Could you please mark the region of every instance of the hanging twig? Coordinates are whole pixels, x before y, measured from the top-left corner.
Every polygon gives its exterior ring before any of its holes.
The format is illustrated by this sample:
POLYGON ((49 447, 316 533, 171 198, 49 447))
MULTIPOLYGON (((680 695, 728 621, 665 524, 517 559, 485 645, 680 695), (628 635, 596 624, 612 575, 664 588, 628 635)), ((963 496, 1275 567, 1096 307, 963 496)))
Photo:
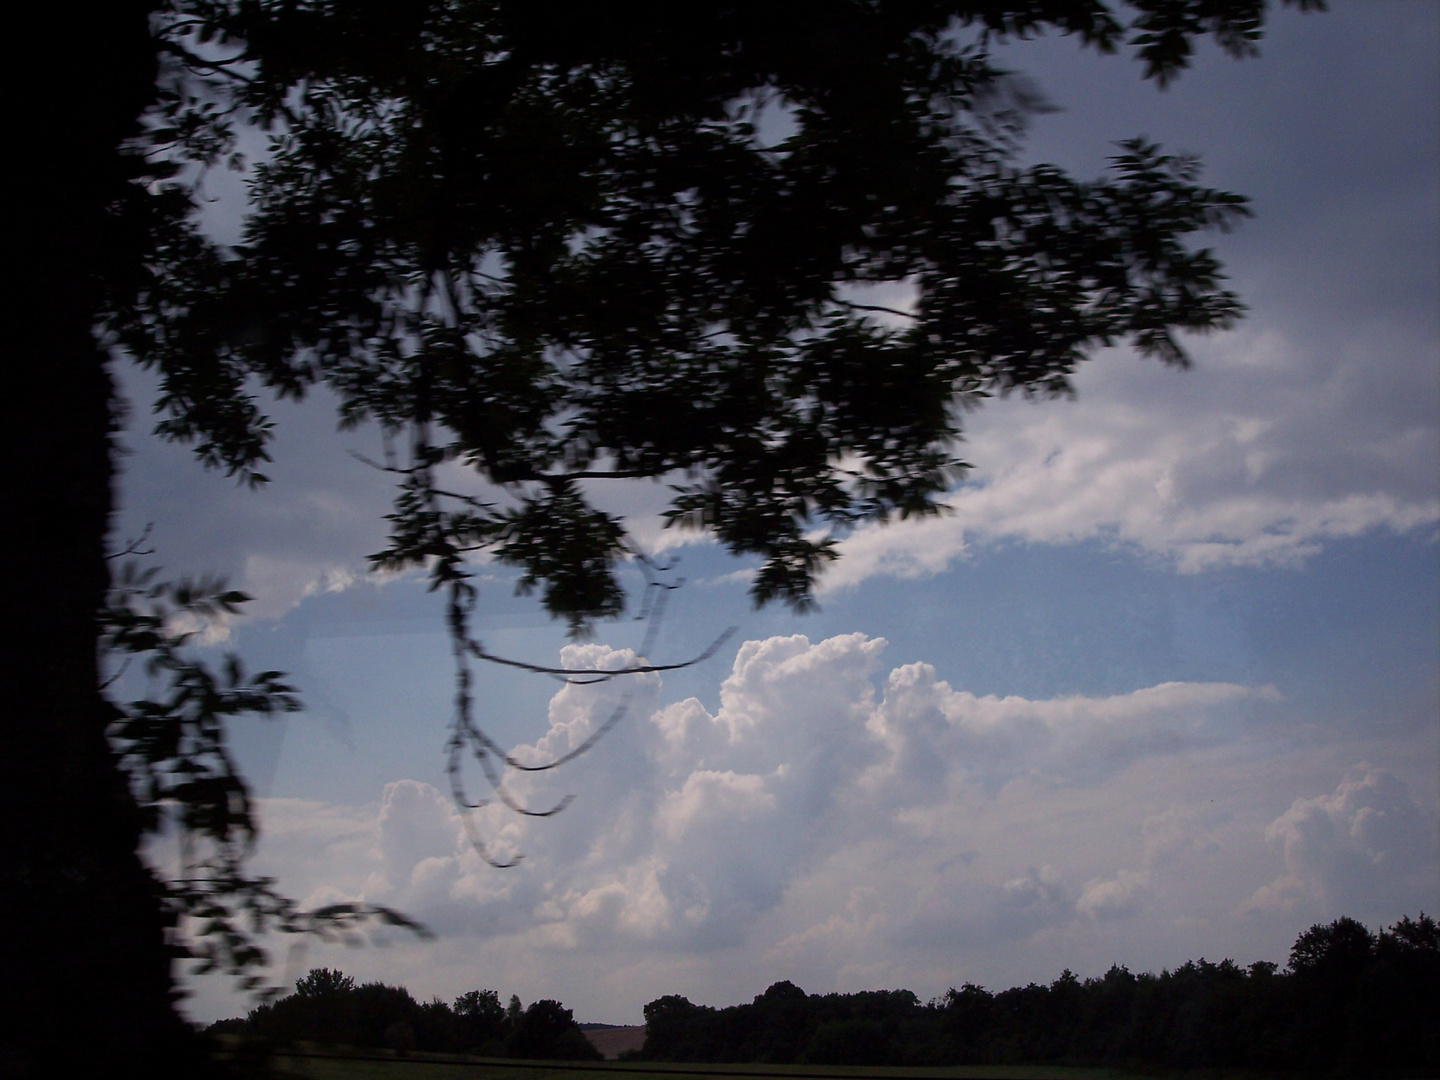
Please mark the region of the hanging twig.
MULTIPOLYGON (((583 685, 609 681, 620 676, 671 671, 683 669, 710 659, 721 646, 738 631, 738 627, 732 626, 723 631, 705 650, 691 659, 669 664, 639 664, 607 671, 546 666, 499 656, 490 653, 477 641, 467 640, 467 651, 476 658, 498 665, 512 667, 534 673, 562 677, 565 682, 583 685)), ((663 606, 656 604, 656 611, 663 610, 663 606)))
MULTIPOLYGON (((459 548, 443 535, 443 526, 437 526, 441 532, 432 543, 439 557, 433 571, 447 591, 446 619, 456 670, 455 712, 446 749, 446 766, 452 797, 463 814, 467 835, 480 858, 496 869, 515 866, 524 854, 500 860, 480 836, 471 814, 492 800, 472 798, 464 780, 465 759, 474 758, 495 798, 515 814, 527 817, 548 817, 562 812, 575 798, 570 793, 548 808, 536 809, 515 798, 505 782, 505 771, 532 773, 554 770, 586 754, 628 714, 633 696, 627 693, 602 724, 570 751, 542 763, 524 762, 500 746, 475 719, 470 659, 557 678, 569 685, 592 685, 625 676, 679 670, 708 660, 738 629, 729 627, 698 655, 682 662, 666 664, 639 663, 608 671, 541 665, 492 654, 469 632, 469 618, 475 604, 476 590, 459 562, 459 548)), ((630 548, 647 579, 640 617, 648 623, 640 656, 649 653, 664 618, 666 595, 681 584, 661 581, 658 575, 671 569, 630 548)), ((417 433, 414 456, 420 464, 404 470, 388 468, 418 485, 435 523, 442 520, 436 500, 448 494, 434 487, 429 464, 433 459, 424 433, 417 433)))
POLYGON ((107 561, 134 555, 147 556, 155 553, 153 548, 143 546, 150 535, 154 525, 153 521, 147 523, 138 537, 127 542, 126 546, 112 553, 108 553, 104 556, 107 561))

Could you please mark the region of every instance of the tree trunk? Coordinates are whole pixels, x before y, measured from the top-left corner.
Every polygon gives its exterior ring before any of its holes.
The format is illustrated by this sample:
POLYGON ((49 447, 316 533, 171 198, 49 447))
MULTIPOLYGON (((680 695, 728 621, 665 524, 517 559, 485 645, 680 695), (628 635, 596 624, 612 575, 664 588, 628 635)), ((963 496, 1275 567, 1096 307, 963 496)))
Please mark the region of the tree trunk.
POLYGON ((100 691, 96 650, 98 610, 108 586, 106 547, 112 507, 114 387, 92 332, 102 275, 136 254, 106 211, 127 180, 127 165, 117 149, 154 93, 155 57, 145 2, 111 0, 71 14, 43 5, 23 5, 10 18, 11 40, 36 49, 50 70, 10 65, 10 180, 25 192, 23 205, 12 205, 7 249, 15 308, 6 325, 6 531, 11 552, 5 568, 11 669, 0 727, 0 911, 4 961, 0 1069, 8 1075, 96 1075, 135 1071, 150 1076, 195 1075, 204 1070, 198 1040, 178 1014, 165 919, 156 882, 139 858, 140 815, 106 740, 109 709, 100 691))

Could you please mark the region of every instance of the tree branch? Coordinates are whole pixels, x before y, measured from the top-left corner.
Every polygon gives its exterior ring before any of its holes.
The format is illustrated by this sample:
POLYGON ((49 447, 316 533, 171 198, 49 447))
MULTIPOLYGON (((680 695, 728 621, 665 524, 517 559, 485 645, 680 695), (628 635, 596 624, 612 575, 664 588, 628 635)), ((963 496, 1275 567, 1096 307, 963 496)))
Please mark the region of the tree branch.
POLYGON ((919 319, 917 314, 881 305, 862 304, 838 298, 833 298, 834 303, 855 311, 871 312, 889 314, 910 319, 919 319))
POLYGON ((607 671, 544 666, 494 655, 485 650, 477 641, 467 641, 467 651, 476 658, 499 665, 511 667, 539 674, 545 674, 563 678, 567 682, 585 684, 610 681, 615 678, 626 675, 663 672, 683 669, 710 659, 721 646, 738 631, 738 627, 733 626, 726 629, 702 652, 689 660, 663 665, 645 664, 607 671))

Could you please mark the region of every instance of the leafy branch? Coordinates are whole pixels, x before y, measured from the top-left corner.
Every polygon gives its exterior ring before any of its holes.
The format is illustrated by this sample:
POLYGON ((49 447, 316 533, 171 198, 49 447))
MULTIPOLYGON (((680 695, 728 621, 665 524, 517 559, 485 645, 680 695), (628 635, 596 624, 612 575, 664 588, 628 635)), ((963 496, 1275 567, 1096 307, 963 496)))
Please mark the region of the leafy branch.
POLYGON ((122 565, 101 615, 100 649, 112 670, 104 687, 111 692, 113 715, 108 734, 122 771, 128 777, 147 835, 177 834, 179 869, 173 877, 161 876, 162 902, 176 929, 170 945, 176 957, 198 961, 196 972, 227 971, 244 990, 268 997, 279 989, 266 987, 260 973, 268 957, 258 940, 271 932, 315 934, 325 939, 345 938, 369 920, 404 927, 424 937, 426 929, 400 912, 376 905, 345 902, 307 911, 278 890, 274 879, 246 872, 258 832, 253 799, 226 743, 227 723, 243 715, 270 717, 302 708, 294 690, 277 670, 247 674, 235 654, 226 654, 217 670, 192 655, 189 648, 200 629, 237 613, 249 597, 214 580, 162 582, 154 569, 141 569, 132 561, 122 565), (114 689, 137 659, 149 683, 144 695, 121 701, 114 689))

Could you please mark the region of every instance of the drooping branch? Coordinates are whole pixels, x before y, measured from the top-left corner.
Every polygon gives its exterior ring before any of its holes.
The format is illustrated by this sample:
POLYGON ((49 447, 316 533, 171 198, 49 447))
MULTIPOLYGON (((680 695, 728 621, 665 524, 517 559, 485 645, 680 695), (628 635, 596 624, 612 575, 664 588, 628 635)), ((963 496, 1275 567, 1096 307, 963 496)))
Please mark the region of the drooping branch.
POLYGON ((487 662, 540 674, 562 677, 565 682, 582 685, 604 682, 626 675, 667 672, 684 669, 708 660, 737 632, 738 627, 731 626, 718 635, 705 650, 688 660, 667 664, 641 664, 597 673, 591 669, 579 669, 541 665, 499 656, 489 652, 477 641, 468 641, 467 648, 468 654, 487 662))
MULTIPOLYGON (((465 551, 494 546, 499 540, 494 534, 477 544, 461 543, 440 504, 442 498, 456 498, 477 509, 491 507, 477 499, 442 489, 434 481, 434 465, 438 457, 430 442, 428 425, 417 422, 413 429, 411 466, 384 464, 352 455, 373 468, 402 478, 402 489, 392 521, 405 540, 408 559, 428 558, 431 588, 446 593, 446 625, 455 667, 454 708, 446 748, 446 768, 452 797, 464 816, 467 835, 480 858, 497 869, 516 865, 523 855, 508 859, 497 857, 480 834, 470 813, 496 800, 516 814, 527 817, 552 817, 572 803, 573 793, 546 807, 532 807, 514 794, 506 782, 506 772, 533 773, 555 770, 587 754, 628 715, 633 696, 627 693, 600 725, 571 750, 540 763, 523 761, 496 742, 476 717, 471 660, 551 677, 572 685, 591 685, 630 676, 681 670, 709 660, 738 630, 729 627, 698 655, 675 663, 637 663, 606 671, 539 664, 493 654, 470 632, 470 620, 478 595, 464 561, 465 551), (473 759, 493 795, 484 799, 472 796, 465 781, 464 766, 473 759)), ((661 580, 669 566, 662 566, 627 541, 625 547, 647 578, 639 618, 647 623, 641 657, 649 653, 663 620, 667 595, 682 583, 661 580)), ((420 364, 421 378, 428 367, 420 364)))
POLYGON ((834 302, 852 311, 869 312, 887 314, 908 319, 914 319, 918 318, 915 312, 908 312, 903 310, 882 305, 866 304, 850 301, 836 297, 834 302))
MULTIPOLYGON (((485 807, 490 800, 471 798, 466 787, 463 770, 465 760, 472 757, 481 770, 496 799, 513 812, 526 817, 550 817, 569 807, 575 796, 569 793, 544 810, 532 807, 515 798, 504 781, 504 770, 533 773, 555 770, 587 754, 629 714, 632 696, 627 693, 599 726, 568 752, 541 763, 524 762, 498 744, 475 719, 470 659, 559 678, 567 684, 590 685, 632 675, 679 670, 709 660, 738 629, 729 627, 704 651, 691 659, 671 664, 635 664, 607 671, 539 665, 491 654, 469 633, 469 619, 477 595, 473 585, 452 567, 444 571, 448 595, 446 617, 456 668, 455 711, 447 744, 447 772, 454 801, 462 809, 468 836, 479 857, 496 868, 514 867, 524 855, 507 860, 496 859, 474 826, 469 812, 485 807)), ((665 593, 675 586, 648 580, 646 592, 657 597, 646 602, 643 616, 647 624, 645 650, 652 645, 663 615, 665 593)))

